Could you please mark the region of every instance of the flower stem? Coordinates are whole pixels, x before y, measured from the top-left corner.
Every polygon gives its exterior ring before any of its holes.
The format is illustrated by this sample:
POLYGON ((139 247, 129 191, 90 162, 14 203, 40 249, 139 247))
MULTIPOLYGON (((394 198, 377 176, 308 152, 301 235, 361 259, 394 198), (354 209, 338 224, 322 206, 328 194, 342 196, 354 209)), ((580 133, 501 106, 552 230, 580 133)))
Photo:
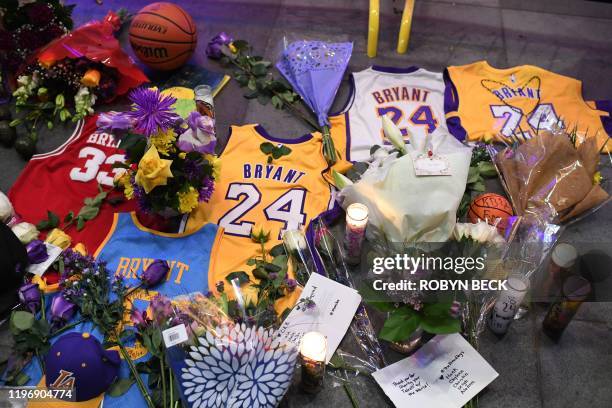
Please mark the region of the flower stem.
POLYGON ((173 385, 174 387, 173 373, 171 368, 169 371, 169 375, 170 401, 170 407, 172 407, 174 403, 174 390, 173 385))
POLYGON ((167 400, 166 399, 166 387, 165 370, 164 357, 163 355, 159 358, 160 362, 160 367, 161 375, 162 387, 163 405, 161 405, 165 408, 167 400))
POLYGON ((324 156, 329 164, 332 165, 336 163, 337 159, 336 151, 333 140, 331 137, 330 129, 328 125, 324 125, 322 129, 323 139, 323 152, 324 156))
POLYGON ((267 259, 265 247, 265 243, 262 239, 260 242, 262 254, 263 261, 266 262, 267 262, 267 259))
POLYGON ((156 408, 149 394, 145 385, 142 380, 127 351, 120 338, 118 336, 117 343, 121 353, 124 359, 127 363, 141 393, 147 404, 148 408, 156 408))
POLYGON ((86 319, 82 318, 82 319, 67 325, 57 330, 50 335, 49 338, 52 338, 76 326, 81 323, 85 322, 86 319))
POLYGON ((345 382, 343 385, 343 387, 346 393, 349 398, 353 408, 358 408, 359 406, 358 401, 357 401, 355 396, 349 383, 345 382))

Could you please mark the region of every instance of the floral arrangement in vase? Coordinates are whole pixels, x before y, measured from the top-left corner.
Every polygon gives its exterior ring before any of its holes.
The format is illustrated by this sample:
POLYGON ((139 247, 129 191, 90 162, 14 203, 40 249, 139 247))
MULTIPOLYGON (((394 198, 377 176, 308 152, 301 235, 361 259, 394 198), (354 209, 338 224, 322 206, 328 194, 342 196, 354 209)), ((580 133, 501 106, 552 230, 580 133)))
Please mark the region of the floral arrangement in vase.
POLYGON ((116 180, 116 184, 123 189, 126 199, 136 198, 139 212, 169 218, 189 213, 201 202, 207 202, 210 198, 220 171, 220 160, 213 154, 216 142, 213 118, 201 115, 197 111, 191 112, 186 119, 181 118, 174 110, 175 98, 164 95, 155 89, 137 88, 128 95, 132 105, 131 110, 123 112, 111 112, 100 115, 97 123, 99 128, 115 135, 120 141, 120 147, 126 150, 127 161, 115 165, 126 169, 116 180))

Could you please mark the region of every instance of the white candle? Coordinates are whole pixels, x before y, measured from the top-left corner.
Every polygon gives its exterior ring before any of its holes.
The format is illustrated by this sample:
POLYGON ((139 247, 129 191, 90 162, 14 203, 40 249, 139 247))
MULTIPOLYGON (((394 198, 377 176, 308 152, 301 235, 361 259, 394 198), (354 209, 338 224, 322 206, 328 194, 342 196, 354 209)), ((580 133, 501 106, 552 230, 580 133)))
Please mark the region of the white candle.
POLYGON ((507 289, 502 292, 493 309, 489 322, 489 326, 492 331, 498 335, 502 335, 506 333, 518 310, 518 308, 525 297, 529 288, 529 281, 526 276, 518 274, 512 274, 507 280, 507 289))
POLYGON ((358 203, 354 203, 349 205, 346 212, 346 220, 345 243, 347 251, 347 261, 352 264, 355 264, 359 262, 361 255, 361 248, 368 220, 368 208, 364 204, 358 203))
POLYGON ((325 370, 325 363, 327 352, 327 338, 321 333, 313 331, 305 333, 300 342, 299 353, 302 366, 302 374, 301 385, 304 391, 311 393, 315 393, 319 390, 322 383, 325 370))

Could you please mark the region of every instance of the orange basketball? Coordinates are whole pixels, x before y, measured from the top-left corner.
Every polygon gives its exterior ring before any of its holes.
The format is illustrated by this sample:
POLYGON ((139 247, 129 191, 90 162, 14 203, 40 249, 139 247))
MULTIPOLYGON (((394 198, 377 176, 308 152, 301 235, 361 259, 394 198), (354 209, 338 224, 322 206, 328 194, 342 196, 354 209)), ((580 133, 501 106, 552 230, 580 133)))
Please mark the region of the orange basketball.
POLYGON ((513 215, 513 210, 509 201, 501 195, 493 193, 483 193, 475 198, 471 203, 468 212, 468 217, 473 224, 479 220, 485 220, 492 225, 494 224, 499 217, 501 220, 498 225, 501 229, 505 228, 507 218, 513 215))
POLYGON ((136 55, 143 63, 152 68, 166 71, 175 69, 183 65, 191 56, 196 47, 197 41, 197 30, 191 16, 176 4, 164 2, 157 2, 149 5, 140 10, 134 17, 131 23, 129 31, 129 40, 136 55))

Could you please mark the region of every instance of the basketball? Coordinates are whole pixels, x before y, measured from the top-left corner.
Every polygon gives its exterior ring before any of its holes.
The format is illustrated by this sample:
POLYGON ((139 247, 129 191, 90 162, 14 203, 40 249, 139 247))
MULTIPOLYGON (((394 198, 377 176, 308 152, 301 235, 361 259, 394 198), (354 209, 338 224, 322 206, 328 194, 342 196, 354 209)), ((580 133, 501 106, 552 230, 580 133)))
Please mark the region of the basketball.
POLYGON ((468 216, 471 222, 475 223, 479 220, 485 220, 491 225, 495 224, 496 220, 500 217, 501 221, 498 225, 501 229, 505 228, 507 218, 513 215, 512 207, 509 201, 501 195, 493 193, 485 193, 474 198, 469 207, 468 216))
POLYGON ((149 5, 143 8, 134 16, 129 29, 129 38, 132 48, 138 59, 151 68, 166 71, 175 69, 183 65, 191 56, 196 47, 197 41, 197 29, 191 16, 179 6, 172 3, 158 2, 149 5))

